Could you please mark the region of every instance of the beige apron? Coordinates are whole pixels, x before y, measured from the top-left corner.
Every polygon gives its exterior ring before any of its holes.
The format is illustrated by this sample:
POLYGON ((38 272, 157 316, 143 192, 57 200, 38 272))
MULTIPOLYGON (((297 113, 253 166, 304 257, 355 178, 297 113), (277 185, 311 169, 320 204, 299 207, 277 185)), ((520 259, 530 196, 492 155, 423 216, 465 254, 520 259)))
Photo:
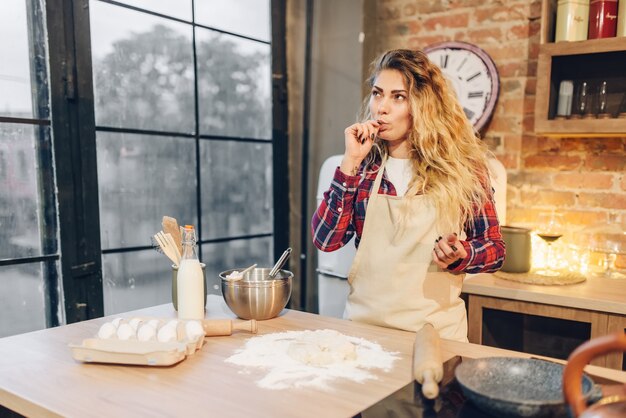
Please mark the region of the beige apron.
POLYGON ((467 321, 464 303, 460 296, 464 274, 455 275, 439 268, 431 258, 436 238, 441 235, 436 228, 436 213, 434 208, 423 195, 398 197, 378 193, 384 170, 385 160, 380 167, 369 199, 361 241, 349 274, 350 291, 344 314, 346 319, 410 331, 417 331, 426 323, 431 323, 443 338, 467 342, 467 321), (400 222, 404 199, 408 199, 410 215, 400 222))

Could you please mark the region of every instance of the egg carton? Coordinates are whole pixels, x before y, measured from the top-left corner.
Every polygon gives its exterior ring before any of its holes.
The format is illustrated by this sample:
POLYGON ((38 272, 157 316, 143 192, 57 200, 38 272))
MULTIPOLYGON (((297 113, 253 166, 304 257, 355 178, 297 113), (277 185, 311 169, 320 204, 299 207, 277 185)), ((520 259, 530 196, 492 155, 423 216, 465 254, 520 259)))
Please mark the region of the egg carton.
POLYGON ((204 342, 205 333, 201 321, 151 318, 142 318, 136 317, 131 319, 117 318, 102 325, 95 337, 83 340, 81 344, 69 344, 74 359, 85 363, 110 363, 155 366, 168 366, 178 363, 201 348, 204 342))

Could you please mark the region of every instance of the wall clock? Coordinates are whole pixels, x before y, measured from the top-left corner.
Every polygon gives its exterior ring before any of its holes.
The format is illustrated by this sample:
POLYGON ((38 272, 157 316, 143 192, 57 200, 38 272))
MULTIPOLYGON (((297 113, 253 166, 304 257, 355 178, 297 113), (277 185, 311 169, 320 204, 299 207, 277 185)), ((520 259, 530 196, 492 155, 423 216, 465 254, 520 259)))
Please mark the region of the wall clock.
POLYGON ((454 41, 449 41, 435 44, 424 48, 424 52, 432 62, 439 66, 443 73, 451 82, 456 92, 459 101, 467 117, 479 133, 490 119, 494 111, 499 92, 499 78, 495 64, 489 55, 482 49, 472 44, 454 41))

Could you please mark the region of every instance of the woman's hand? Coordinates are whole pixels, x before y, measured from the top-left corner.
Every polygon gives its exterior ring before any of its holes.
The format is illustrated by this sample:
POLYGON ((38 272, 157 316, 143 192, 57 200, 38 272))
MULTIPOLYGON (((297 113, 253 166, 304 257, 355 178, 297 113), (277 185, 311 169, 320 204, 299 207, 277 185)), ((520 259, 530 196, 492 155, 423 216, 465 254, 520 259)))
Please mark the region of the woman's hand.
POLYGON ((437 265, 443 269, 445 269, 451 264, 459 259, 463 259, 468 255, 457 235, 452 233, 453 234, 448 234, 444 237, 440 237, 436 240, 434 248, 432 253, 433 259, 437 265))
POLYGON ((350 175, 355 175, 358 168, 369 152, 373 144, 380 125, 376 120, 369 120, 363 123, 356 123, 346 128, 344 132, 345 138, 345 153, 340 168, 343 173, 350 175))

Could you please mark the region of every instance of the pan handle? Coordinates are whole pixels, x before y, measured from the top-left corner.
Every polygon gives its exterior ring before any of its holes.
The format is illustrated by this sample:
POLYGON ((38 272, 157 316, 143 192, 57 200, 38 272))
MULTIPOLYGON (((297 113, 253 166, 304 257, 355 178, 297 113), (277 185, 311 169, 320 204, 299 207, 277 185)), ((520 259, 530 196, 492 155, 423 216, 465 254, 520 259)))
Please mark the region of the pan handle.
POLYGON ((578 417, 586 408, 586 402, 583 396, 581 385, 582 376, 584 367, 587 365, 596 357, 613 352, 619 352, 626 351, 626 333, 619 332, 589 340, 577 348, 569 357, 563 373, 563 389, 566 402, 570 405, 574 417, 578 417))

